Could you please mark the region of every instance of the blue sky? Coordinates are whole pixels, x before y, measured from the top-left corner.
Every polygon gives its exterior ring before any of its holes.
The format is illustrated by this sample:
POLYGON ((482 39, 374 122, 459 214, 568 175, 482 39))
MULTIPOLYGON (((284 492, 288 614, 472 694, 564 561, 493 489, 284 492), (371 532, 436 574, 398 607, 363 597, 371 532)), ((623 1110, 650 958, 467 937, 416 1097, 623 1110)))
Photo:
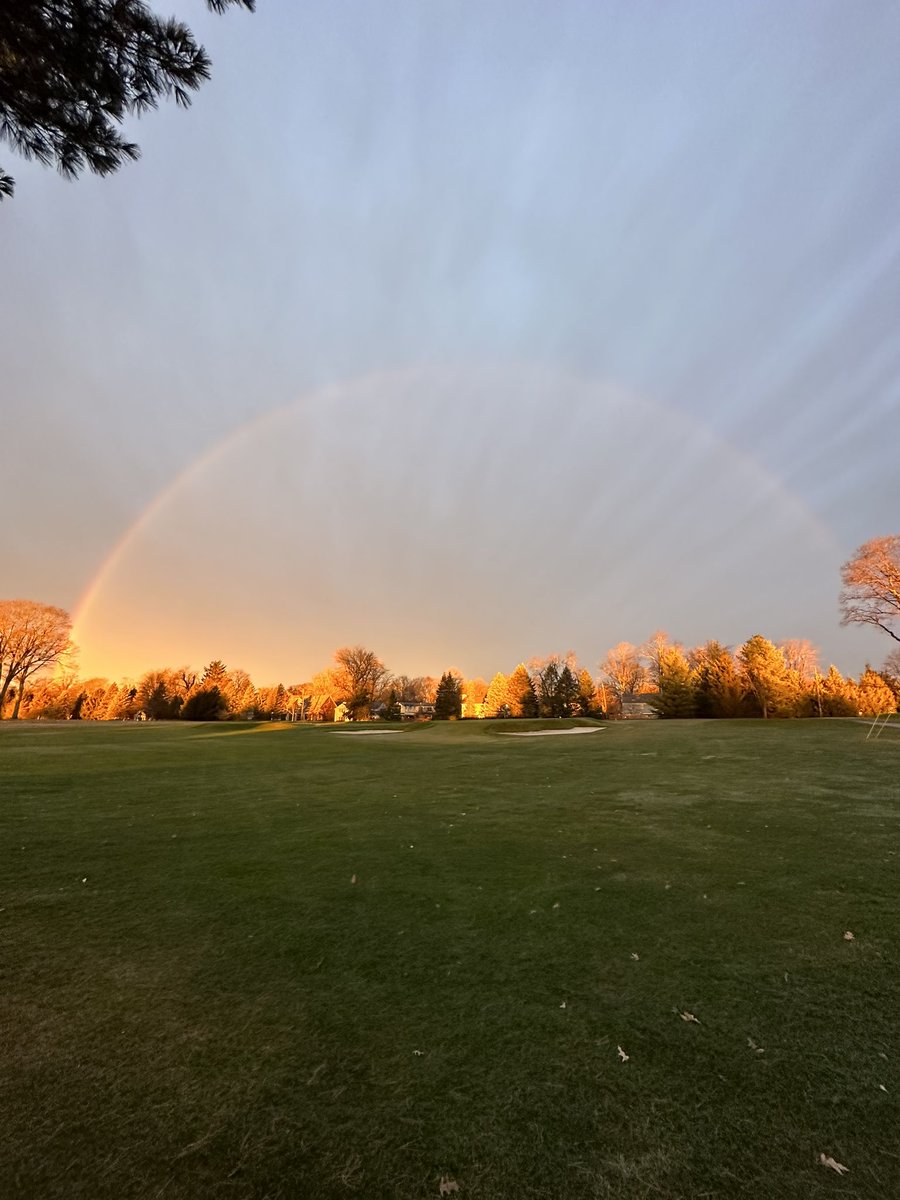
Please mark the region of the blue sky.
POLYGON ((838 566, 862 540, 900 528, 900 341, 900 123, 900 11, 893 4, 260 3, 257 13, 214 18, 197 2, 178 6, 212 53, 215 74, 186 113, 169 106, 134 124, 144 157, 110 179, 69 183, 2 150, 18 196, 1 207, 3 407, 14 435, 0 442, 0 468, 16 515, 1 532, 0 591, 76 607, 116 547, 155 501, 159 524, 145 520, 105 579, 83 647, 84 667, 136 671, 168 643, 288 682, 326 662, 337 640, 389 644, 395 670, 506 670, 522 657, 574 648, 590 667, 618 639, 640 640, 661 625, 678 638, 810 637, 847 671, 888 653, 878 638, 837 628, 838 566), (190 476, 191 510, 173 482, 248 423, 227 453, 228 479, 190 476), (249 597, 228 554, 241 555, 277 617, 246 637, 249 597), (428 572, 480 573, 466 622, 428 572), (514 621, 496 551, 498 510, 506 545, 521 546, 514 621), (431 626, 412 637, 397 618, 412 590, 434 595, 431 626), (343 439, 318 460, 304 443, 325 405, 343 439), (191 618, 215 573, 218 650, 191 618), (101 634, 123 610, 132 614, 131 650, 102 651, 101 634), (285 524, 262 557, 256 531, 275 509, 304 517, 285 524), (421 549, 432 521, 436 538, 454 530, 443 567, 421 549), (364 584, 354 581, 348 546, 373 550, 364 584), (539 503, 522 495, 527 478, 555 482, 539 503), (293 607, 315 574, 321 607, 293 607), (295 450, 274 469, 274 427, 295 450), (483 509, 476 520, 463 499, 475 487, 483 509), (258 422, 283 408, 293 415, 272 427, 258 422))

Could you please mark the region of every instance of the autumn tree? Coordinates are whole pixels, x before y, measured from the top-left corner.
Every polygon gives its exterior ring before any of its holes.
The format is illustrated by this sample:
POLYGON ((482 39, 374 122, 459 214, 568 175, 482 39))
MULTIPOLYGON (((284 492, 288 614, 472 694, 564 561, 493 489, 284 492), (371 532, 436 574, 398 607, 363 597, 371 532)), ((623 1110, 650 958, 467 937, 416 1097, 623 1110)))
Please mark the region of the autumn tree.
MULTIPOLYGON (((56 166, 62 175, 73 179, 86 169, 102 176, 114 172, 125 162, 139 157, 139 147, 123 138, 119 128, 127 115, 139 116, 170 97, 181 108, 190 105, 190 96, 210 75, 210 58, 186 25, 172 18, 159 18, 140 0, 15 0, 4 5, 0 25, 0 137, 25 158, 56 166)), ((255 0, 206 0, 209 8, 219 13, 233 3, 253 10, 255 0)), ((0 198, 13 195, 14 181, 0 171, 0 198)))
POLYGON ((480 707, 482 714, 488 688, 486 681, 479 677, 464 681, 462 695, 463 704, 462 715, 468 718, 476 717, 480 707))
POLYGON ((843 587, 840 597, 841 623, 871 625, 881 630, 900 643, 900 534, 870 540, 863 544, 841 569, 843 587))
MULTIPOLYGON (((235 668, 228 671, 221 687, 230 715, 240 715, 255 709, 256 695, 256 689, 248 673, 240 668, 235 668)), ((299 692, 296 694, 301 695, 306 693, 299 692)))
POLYGON ((213 660, 205 667, 199 686, 207 690, 216 687, 222 690, 226 685, 228 677, 227 669, 224 663, 220 660, 213 660))
POLYGON ((846 680, 832 663, 826 674, 818 676, 816 682, 816 696, 817 708, 824 717, 854 716, 858 711, 858 690, 853 680, 846 680))
POLYGON ((65 611, 59 608, 27 600, 0 601, 0 716, 8 693, 14 682, 17 686, 16 702, 12 715, 12 719, 18 719, 23 691, 32 677, 59 662, 62 657, 73 648, 70 639, 71 619, 65 611))
POLYGON ((140 704, 147 716, 152 719, 172 719, 177 717, 185 698, 180 694, 178 677, 173 671, 165 669, 147 671, 139 681, 137 695, 140 704))
POLYGON ((782 652, 770 641, 760 635, 754 635, 740 648, 737 657, 748 694, 754 699, 764 719, 772 715, 785 703, 786 691, 786 668, 782 652))
POLYGON ((728 649, 715 641, 710 641, 704 646, 692 651, 688 659, 693 662, 697 716, 723 718, 732 718, 740 715, 743 707, 744 688, 734 658, 728 649))
POLYGON ((108 687, 108 681, 101 678, 93 678, 82 682, 82 693, 83 697, 79 714, 80 718, 84 720, 97 720, 102 719, 108 687))
POLYGON ((8 694, 13 703, 13 712, 23 719, 40 719, 59 720, 70 719, 75 711, 80 715, 82 687, 76 675, 68 674, 64 676, 55 675, 38 678, 27 684, 20 691, 13 686, 8 694))
POLYGON ((578 689, 576 700, 577 713, 582 716, 592 716, 597 710, 597 699, 594 681, 588 670, 583 668, 578 673, 577 681, 578 689))
POLYGON ((486 713, 488 717, 505 717, 511 714, 508 677, 499 671, 492 678, 485 697, 486 713))
POLYGON ((653 704, 661 718, 688 718, 696 715, 696 695, 695 678, 684 652, 680 646, 668 644, 660 647, 654 665, 657 683, 657 696, 653 704))
POLYGON ((118 683, 113 683, 107 694, 103 719, 112 720, 130 719, 140 707, 137 694, 137 686, 129 680, 123 680, 118 683))
POLYGON ((857 684, 858 692, 858 710, 861 715, 874 716, 897 711, 897 702, 894 693, 884 679, 867 664, 857 684))

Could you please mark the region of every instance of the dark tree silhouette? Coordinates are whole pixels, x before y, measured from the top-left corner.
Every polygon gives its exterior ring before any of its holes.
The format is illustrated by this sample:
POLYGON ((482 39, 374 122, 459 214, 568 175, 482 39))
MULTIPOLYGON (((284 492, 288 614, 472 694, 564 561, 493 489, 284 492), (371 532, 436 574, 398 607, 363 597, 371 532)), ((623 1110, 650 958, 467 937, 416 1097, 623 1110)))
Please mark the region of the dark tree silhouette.
MULTIPOLYGON (((140 155, 137 145, 124 139, 118 127, 127 115, 139 115, 157 106, 161 99, 173 98, 179 106, 188 107, 191 95, 210 75, 210 60, 204 48, 196 42, 189 28, 174 18, 158 18, 141 0, 13 0, 0 6, 0 137, 22 156, 56 166, 62 175, 74 179, 85 169, 106 176, 140 155)), ((253 11, 256 0, 206 0, 207 7, 218 13, 235 4, 253 11)), ((0 199, 13 195, 15 181, 0 170, 0 199)))
POLYGON ((207 721, 218 720, 226 710, 225 702, 218 688, 214 686, 208 689, 199 690, 187 699, 181 710, 182 719, 190 721, 207 721))
POLYGON ((445 672, 442 676, 437 689, 434 712, 435 720, 453 720, 460 718, 462 705, 461 680, 450 672, 445 672))

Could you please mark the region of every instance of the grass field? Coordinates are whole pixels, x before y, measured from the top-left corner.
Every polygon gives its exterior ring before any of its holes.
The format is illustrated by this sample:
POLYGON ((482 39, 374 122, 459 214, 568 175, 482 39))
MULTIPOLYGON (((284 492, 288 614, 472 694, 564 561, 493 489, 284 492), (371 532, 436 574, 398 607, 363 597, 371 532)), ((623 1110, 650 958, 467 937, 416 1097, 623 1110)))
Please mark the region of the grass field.
POLYGON ((900 730, 867 742, 860 723, 759 722, 621 723, 584 737, 504 738, 505 722, 418 726, 384 738, 339 736, 336 729, 269 726, 0 725, 0 1031, 0 1197, 208 1200, 438 1197, 441 1177, 472 1199, 900 1197, 900 877, 900 730), (850 1168, 843 1176, 818 1162, 821 1153, 850 1168))

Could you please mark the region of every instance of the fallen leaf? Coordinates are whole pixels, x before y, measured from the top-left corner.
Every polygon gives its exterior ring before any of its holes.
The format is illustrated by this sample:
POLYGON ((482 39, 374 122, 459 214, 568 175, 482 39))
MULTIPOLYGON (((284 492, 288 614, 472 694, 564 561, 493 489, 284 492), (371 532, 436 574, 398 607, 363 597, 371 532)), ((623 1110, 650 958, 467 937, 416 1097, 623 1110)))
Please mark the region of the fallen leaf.
POLYGON ((620 1044, 617 1048, 619 1058, 622 1063, 628 1062, 630 1057, 623 1049, 620 1044))
POLYGON ((882 1084, 879 1084, 879 1089, 886 1093, 887 1093, 888 1089, 882 1084))
POLYGON ((682 1020, 686 1022, 700 1024, 699 1020, 696 1017, 693 1013, 686 1011, 679 1013, 682 1020))
POLYGON ((351 878, 351 884, 356 884, 357 882, 357 877, 354 873, 351 878))
POLYGON ((636 952, 632 952, 630 956, 631 959, 635 961, 639 961, 639 956, 636 952))
POLYGON ((747 1041, 749 1048, 757 1054, 761 1054, 765 1052, 763 1048, 757 1045, 752 1038, 748 1037, 747 1041))
POLYGON ((424 1052, 420 1050, 416 1049, 415 1048, 412 1052, 414 1056, 423 1056, 424 1052))
POLYGON ((849 1168, 838 1162, 832 1157, 821 1153, 819 1157, 820 1164, 833 1170, 841 1176, 849 1171, 849 1168))
POLYGON ((566 1009, 567 1005, 565 1001, 564 1001, 559 1005, 560 1009, 566 1009))
POLYGON ((561 906, 559 902, 555 902, 552 906, 553 909, 557 909, 561 906))
POLYGON ((855 935, 850 931, 848 930, 843 933, 843 940, 848 941, 855 940, 855 935))
POLYGON ((442 1196, 459 1191, 459 1186, 455 1179, 446 1175, 442 1175, 439 1184, 439 1195, 442 1196))

